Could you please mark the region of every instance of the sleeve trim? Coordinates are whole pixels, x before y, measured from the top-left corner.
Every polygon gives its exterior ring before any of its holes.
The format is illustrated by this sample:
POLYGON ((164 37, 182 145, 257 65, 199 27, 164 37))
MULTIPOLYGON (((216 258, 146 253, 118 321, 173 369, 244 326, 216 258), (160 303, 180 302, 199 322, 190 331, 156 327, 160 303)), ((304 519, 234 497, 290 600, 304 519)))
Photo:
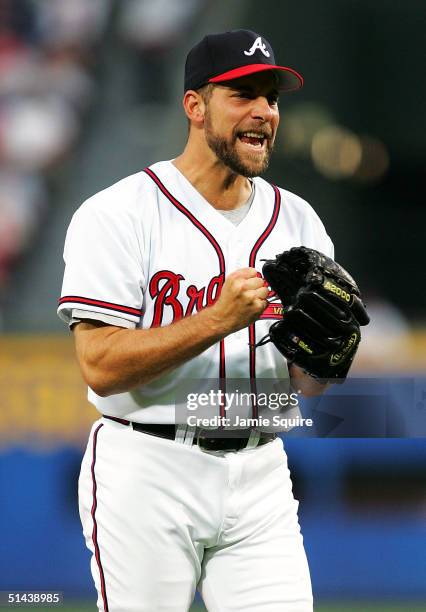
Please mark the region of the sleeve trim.
POLYGON ((65 296, 59 299, 59 306, 68 305, 76 305, 81 304, 100 307, 111 311, 129 314, 133 316, 140 317, 142 316, 142 310, 109 302, 93 299, 87 298, 80 296, 65 296))
POLYGON ((124 327, 128 329, 134 329, 136 324, 134 321, 117 314, 112 314, 93 310, 89 310, 78 308, 73 308, 71 312, 69 326, 87 320, 97 320, 113 326, 124 327))

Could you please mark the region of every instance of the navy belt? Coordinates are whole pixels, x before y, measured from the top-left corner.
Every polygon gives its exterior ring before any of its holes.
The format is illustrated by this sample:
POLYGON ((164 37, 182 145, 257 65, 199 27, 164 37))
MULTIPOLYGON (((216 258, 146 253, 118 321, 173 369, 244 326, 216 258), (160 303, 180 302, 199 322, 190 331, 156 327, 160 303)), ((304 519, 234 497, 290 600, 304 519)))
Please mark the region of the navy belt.
MULTIPOLYGON (((214 433, 203 430, 199 434, 194 436, 192 444, 197 445, 203 450, 208 451, 236 451, 244 449, 247 445, 251 431, 246 432, 240 437, 213 437, 208 435, 208 433, 214 433)), ((138 423, 115 417, 103 415, 104 418, 114 421, 126 426, 132 426, 133 430, 150 435, 171 440, 175 440, 176 430, 175 424, 158 424, 138 423)), ((256 446, 261 446, 275 439, 277 434, 262 432, 256 446)))

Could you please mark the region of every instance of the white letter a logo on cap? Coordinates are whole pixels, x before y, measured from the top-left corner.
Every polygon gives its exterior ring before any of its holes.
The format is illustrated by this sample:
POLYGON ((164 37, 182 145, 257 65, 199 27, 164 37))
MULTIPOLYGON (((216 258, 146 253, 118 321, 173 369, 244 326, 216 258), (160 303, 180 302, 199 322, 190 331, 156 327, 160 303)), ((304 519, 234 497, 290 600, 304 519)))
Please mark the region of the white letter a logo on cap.
POLYGON ((244 51, 245 56, 252 56, 258 48, 266 57, 270 57, 270 53, 267 51, 266 46, 262 41, 261 37, 258 37, 248 51, 244 51))

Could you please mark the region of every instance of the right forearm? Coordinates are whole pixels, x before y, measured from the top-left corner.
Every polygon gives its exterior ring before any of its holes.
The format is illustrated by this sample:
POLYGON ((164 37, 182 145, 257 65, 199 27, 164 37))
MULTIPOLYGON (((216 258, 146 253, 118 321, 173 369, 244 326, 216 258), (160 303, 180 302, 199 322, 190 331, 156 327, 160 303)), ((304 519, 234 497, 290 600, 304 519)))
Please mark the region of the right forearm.
POLYGON ((81 322, 76 333, 77 351, 83 375, 88 385, 97 393, 102 396, 128 391, 151 381, 198 355, 220 340, 228 333, 211 308, 207 308, 199 313, 179 321, 168 326, 148 329, 130 329, 108 326, 97 327, 89 323, 81 322), (84 334, 90 334, 90 342, 85 339, 84 334))
POLYGON ((83 376, 88 384, 97 394, 104 396, 127 391, 148 383, 198 355, 229 334, 245 327, 257 319, 266 307, 268 290, 254 268, 244 268, 233 272, 226 279, 219 297, 215 303, 196 314, 164 327, 132 330, 103 324, 99 322, 79 322, 75 328, 76 349, 83 376))

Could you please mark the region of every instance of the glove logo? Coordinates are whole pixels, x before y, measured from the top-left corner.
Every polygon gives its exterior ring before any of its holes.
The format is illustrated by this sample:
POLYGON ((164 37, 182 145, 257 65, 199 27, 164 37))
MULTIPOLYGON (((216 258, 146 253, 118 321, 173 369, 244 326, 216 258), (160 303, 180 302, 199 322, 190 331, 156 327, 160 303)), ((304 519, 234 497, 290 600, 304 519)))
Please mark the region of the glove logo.
POLYGON ((309 354, 313 354, 313 352, 311 348, 302 340, 299 340, 298 345, 301 348, 306 352, 309 354))
POLYGON ((350 294, 340 287, 331 282, 332 281, 327 280, 324 284, 324 288, 333 293, 342 299, 347 302, 350 302, 351 298, 350 294))
POLYGON ((348 351, 356 345, 358 340, 358 333, 352 333, 343 349, 337 353, 333 353, 330 357, 330 365, 334 366, 339 364, 346 358, 348 351))

